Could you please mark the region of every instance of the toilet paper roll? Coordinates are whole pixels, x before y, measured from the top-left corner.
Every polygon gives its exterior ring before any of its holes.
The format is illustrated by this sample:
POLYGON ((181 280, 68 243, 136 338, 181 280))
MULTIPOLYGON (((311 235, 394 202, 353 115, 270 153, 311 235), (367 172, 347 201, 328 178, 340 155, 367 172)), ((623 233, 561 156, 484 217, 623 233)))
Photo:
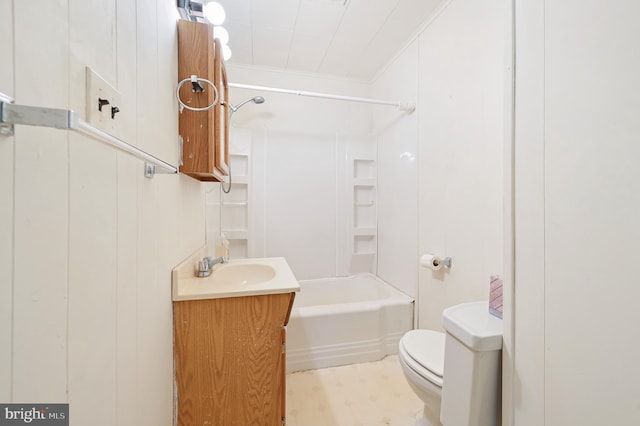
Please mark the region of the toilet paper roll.
POLYGON ((423 267, 431 269, 435 271, 440 270, 443 266, 442 259, 436 255, 430 254, 424 254, 420 259, 420 263, 423 267))

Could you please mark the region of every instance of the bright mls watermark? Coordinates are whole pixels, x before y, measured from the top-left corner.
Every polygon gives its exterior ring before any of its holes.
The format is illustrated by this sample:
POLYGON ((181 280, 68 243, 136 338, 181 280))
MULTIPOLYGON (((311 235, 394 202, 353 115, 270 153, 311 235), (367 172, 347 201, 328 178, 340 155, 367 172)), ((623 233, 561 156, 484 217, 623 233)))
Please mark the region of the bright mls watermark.
POLYGON ((41 426, 69 426, 69 404, 0 404, 0 426, 30 425, 41 426))

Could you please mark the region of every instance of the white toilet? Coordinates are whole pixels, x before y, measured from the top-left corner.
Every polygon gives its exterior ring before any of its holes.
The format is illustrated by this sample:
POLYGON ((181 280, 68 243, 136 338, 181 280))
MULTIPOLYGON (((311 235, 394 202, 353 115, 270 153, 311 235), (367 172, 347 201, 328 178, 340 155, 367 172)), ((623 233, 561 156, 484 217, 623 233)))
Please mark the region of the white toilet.
POLYGON ((424 403, 423 415, 415 423, 420 426, 497 426, 500 420, 500 399, 502 331, 502 321, 488 312, 488 302, 473 302, 458 305, 445 309, 443 313, 443 326, 447 334, 435 331, 420 329, 409 331, 401 339, 399 345, 399 358, 404 374, 415 393, 424 403))

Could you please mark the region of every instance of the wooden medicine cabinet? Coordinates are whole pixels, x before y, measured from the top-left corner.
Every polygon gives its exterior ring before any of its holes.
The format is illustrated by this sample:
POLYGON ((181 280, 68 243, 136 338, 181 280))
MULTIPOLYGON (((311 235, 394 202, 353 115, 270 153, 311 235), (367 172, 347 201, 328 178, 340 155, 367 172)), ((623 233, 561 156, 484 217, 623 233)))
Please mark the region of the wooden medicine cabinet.
POLYGON ((179 171, 201 181, 225 181, 229 171, 228 164, 228 121, 229 117, 228 104, 228 89, 227 80, 220 42, 213 39, 213 26, 205 23, 178 20, 178 81, 181 82, 194 76, 212 82, 215 86, 216 90, 207 82, 198 82, 199 88, 195 88, 189 81, 180 87, 178 94, 182 103, 188 107, 204 109, 216 102, 211 109, 197 111, 182 107, 179 115, 179 131, 182 141, 182 161, 179 171))

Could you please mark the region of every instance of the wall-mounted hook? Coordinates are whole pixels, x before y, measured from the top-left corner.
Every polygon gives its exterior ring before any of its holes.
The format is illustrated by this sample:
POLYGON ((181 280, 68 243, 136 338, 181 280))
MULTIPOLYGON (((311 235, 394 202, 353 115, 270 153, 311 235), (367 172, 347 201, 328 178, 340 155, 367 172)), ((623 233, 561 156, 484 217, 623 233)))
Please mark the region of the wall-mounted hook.
POLYGON ((196 75, 192 75, 191 77, 192 91, 196 93, 201 93, 205 91, 204 87, 202 86, 198 80, 199 80, 196 75))
POLYGON ((100 98, 98 98, 98 111, 102 112, 102 107, 110 104, 109 100, 100 98))
POLYGON ((115 119, 115 115, 120 112, 119 108, 116 106, 115 106, 111 108, 111 118, 114 119, 115 119))

